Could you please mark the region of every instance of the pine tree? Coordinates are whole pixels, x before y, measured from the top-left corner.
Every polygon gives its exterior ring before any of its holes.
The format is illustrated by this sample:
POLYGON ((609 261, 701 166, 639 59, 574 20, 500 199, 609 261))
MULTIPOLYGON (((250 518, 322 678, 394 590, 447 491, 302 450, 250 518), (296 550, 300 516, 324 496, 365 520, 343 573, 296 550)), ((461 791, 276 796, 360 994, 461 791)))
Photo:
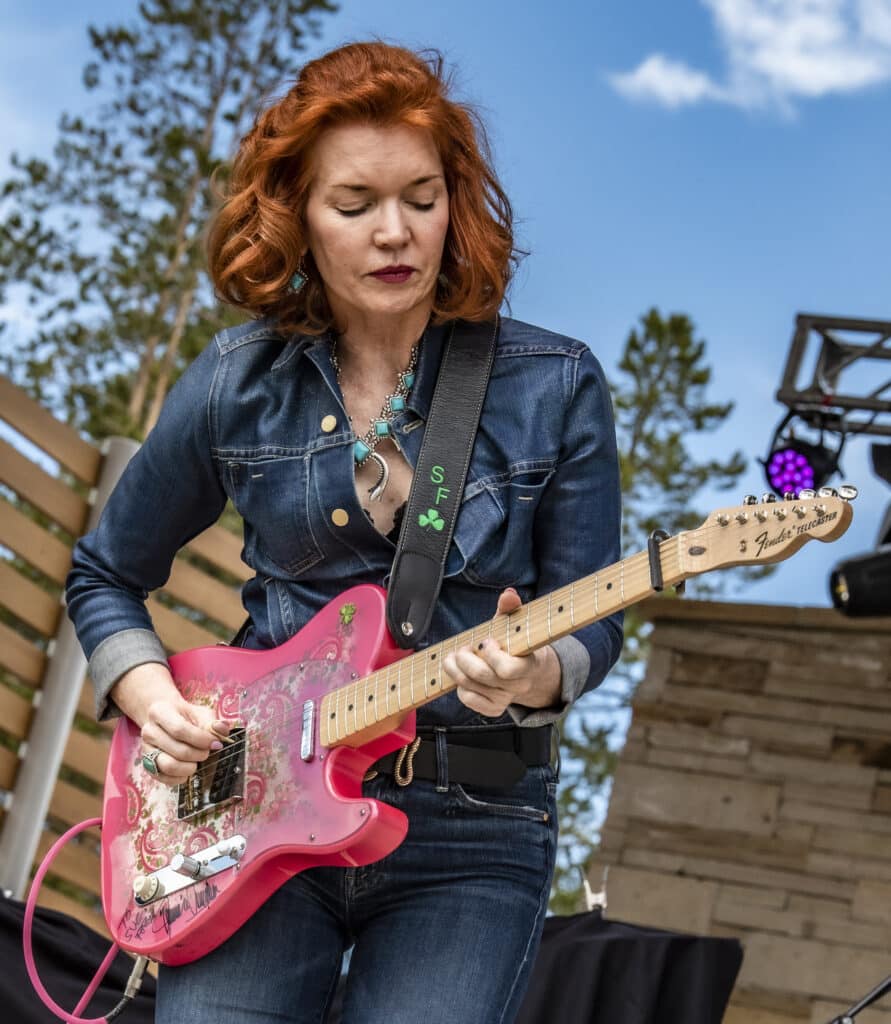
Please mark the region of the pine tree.
POLYGON ((214 199, 211 176, 223 165, 264 100, 294 74, 307 38, 319 33, 319 15, 337 10, 329 0, 144 0, 136 24, 88 29, 94 57, 84 69, 84 85, 99 101, 92 115, 62 116, 51 160, 13 158, 13 175, 0 189, 0 299, 24 295, 35 316, 34 329, 17 328, 16 357, 3 359, 3 371, 96 439, 115 432, 140 438, 151 428, 172 382, 213 333, 233 317, 215 299, 203 262, 203 234, 214 199))

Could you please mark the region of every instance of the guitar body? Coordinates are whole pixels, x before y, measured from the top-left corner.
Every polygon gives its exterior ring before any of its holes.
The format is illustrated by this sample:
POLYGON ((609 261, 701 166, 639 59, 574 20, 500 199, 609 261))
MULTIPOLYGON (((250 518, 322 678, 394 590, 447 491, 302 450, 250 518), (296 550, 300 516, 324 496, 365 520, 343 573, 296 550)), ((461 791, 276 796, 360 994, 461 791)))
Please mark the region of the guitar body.
POLYGON ((170 658, 171 671, 184 698, 214 708, 218 718, 231 723, 235 740, 207 761, 188 785, 173 789, 157 782, 142 768, 140 731, 126 717, 119 720, 112 742, 105 786, 102 838, 102 895, 106 919, 113 938, 125 950, 169 964, 186 963, 208 953, 234 932, 275 890, 296 873, 316 865, 356 866, 370 863, 390 853, 403 839, 409 827, 404 813, 361 794, 363 776, 372 762, 414 739, 414 711, 381 729, 363 745, 323 747, 320 736, 319 709, 323 695, 402 657, 406 653, 394 645, 386 627, 384 590, 365 584, 343 593, 282 646, 268 651, 249 651, 220 645, 188 651, 170 658), (179 853, 185 864, 170 867, 179 853))

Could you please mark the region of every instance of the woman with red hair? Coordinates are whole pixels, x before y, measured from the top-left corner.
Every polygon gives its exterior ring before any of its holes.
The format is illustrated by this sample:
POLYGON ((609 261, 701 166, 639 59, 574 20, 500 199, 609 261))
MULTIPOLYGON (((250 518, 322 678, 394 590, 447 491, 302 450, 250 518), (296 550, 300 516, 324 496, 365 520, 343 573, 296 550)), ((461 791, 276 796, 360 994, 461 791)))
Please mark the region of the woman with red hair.
MULTIPOLYGON (((491 167, 481 126, 470 109, 451 99, 440 61, 378 42, 347 45, 306 64, 290 92, 262 113, 240 147, 209 237, 209 264, 219 295, 251 318, 241 327, 221 332, 182 376, 154 430, 123 476, 96 530, 77 543, 67 603, 90 663, 100 717, 123 712, 141 728, 145 769, 170 786, 184 782, 219 744, 226 725, 179 695, 143 602, 148 591, 164 584, 177 548, 216 520, 229 498, 244 517, 244 559, 256 573, 242 591, 249 619, 239 641, 252 650, 279 646, 350 584, 387 582, 445 342, 456 321, 495 322, 515 263, 511 207, 491 167)), ((227 942, 194 963, 160 970, 157 1024, 262 1024, 323 1021, 347 950, 352 949, 342 1017, 353 1024, 508 1022, 515 1017, 541 933, 556 854, 555 771, 550 752, 553 723, 573 701, 604 678, 621 647, 621 618, 614 615, 519 658, 494 640, 447 654, 441 667, 456 687, 418 712, 418 743, 370 773, 363 792, 402 809, 410 819, 407 839, 388 857, 361 868, 315 867, 290 878, 227 942)), ((618 472, 611 408, 602 371, 586 344, 504 317, 437 605, 424 642, 439 641, 602 568, 618 558, 618 472)))

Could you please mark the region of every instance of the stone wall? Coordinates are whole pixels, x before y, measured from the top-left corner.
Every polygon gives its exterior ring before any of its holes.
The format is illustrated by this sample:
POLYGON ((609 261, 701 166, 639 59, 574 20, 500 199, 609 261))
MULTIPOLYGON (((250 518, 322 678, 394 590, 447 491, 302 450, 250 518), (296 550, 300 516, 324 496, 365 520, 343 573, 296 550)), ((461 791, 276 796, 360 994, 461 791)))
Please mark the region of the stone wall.
MULTIPOLYGON (((618 766, 599 855, 589 880, 596 891, 608 864, 608 918, 701 934, 739 936, 745 947, 744 962, 724 1024, 825 1024, 891 973, 891 619, 849 620, 830 609, 805 609, 656 599, 642 606, 655 624, 647 673, 634 701, 632 725, 618 766)), ((857 1024, 891 1024, 891 998, 857 1016, 857 1024)))

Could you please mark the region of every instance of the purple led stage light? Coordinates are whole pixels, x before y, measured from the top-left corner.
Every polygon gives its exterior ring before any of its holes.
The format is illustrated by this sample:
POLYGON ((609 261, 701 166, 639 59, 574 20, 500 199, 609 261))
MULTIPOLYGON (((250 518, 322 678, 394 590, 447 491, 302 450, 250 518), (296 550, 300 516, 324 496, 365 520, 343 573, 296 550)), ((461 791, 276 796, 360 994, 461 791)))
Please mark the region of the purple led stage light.
POLYGON ((770 454, 765 464, 765 468, 768 484, 772 490, 778 494, 791 493, 797 497, 802 489, 816 489, 823 485, 835 469, 835 458, 824 447, 794 440, 778 442, 770 454))

